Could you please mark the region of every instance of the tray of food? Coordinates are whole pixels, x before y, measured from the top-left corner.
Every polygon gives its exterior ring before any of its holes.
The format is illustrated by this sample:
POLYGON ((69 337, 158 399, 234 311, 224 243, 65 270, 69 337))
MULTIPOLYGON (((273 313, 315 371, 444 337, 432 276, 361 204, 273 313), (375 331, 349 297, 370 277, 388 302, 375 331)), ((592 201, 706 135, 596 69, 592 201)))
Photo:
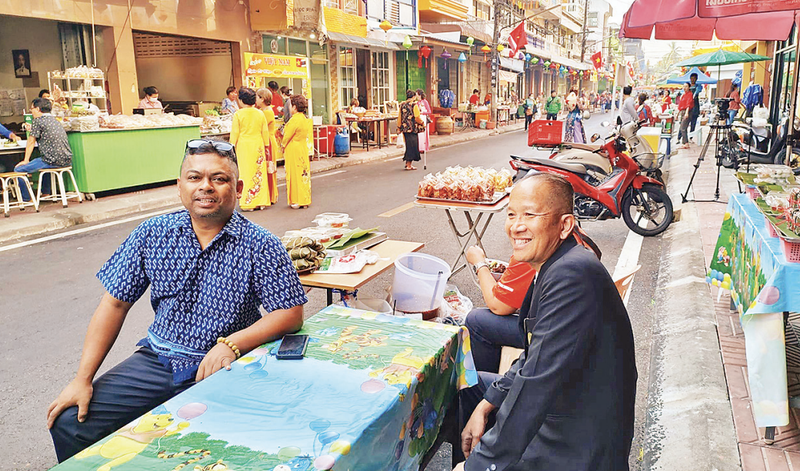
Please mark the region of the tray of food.
POLYGON ((288 237, 284 236, 281 240, 289 254, 293 265, 298 274, 303 274, 310 273, 319 268, 325 256, 325 250, 322 244, 309 237, 288 237))
POLYGON ((494 259, 486 259, 490 270, 495 280, 499 280, 508 268, 508 264, 509 263, 494 259))
POLYGON ((444 201, 464 203, 493 205, 505 196, 507 189, 511 186, 513 178, 511 172, 505 169, 499 171, 477 167, 448 167, 444 172, 426 175, 420 183, 418 188, 417 199, 423 201, 444 201))

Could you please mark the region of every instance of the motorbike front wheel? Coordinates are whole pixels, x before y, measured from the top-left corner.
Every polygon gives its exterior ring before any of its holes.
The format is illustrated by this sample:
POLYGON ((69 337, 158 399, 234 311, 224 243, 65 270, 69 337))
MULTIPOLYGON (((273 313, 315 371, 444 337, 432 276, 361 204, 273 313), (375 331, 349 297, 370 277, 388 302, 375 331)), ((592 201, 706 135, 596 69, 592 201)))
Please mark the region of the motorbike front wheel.
MULTIPOLYGON (((800 174, 800 149, 793 147, 792 152, 793 156, 789 164, 794 174, 796 175, 800 174)), ((786 153, 786 148, 782 148, 775 157, 774 164, 785 165, 786 153)))
POLYGON ((622 198, 621 209, 623 220, 632 231, 643 236, 653 236, 661 233, 669 226, 673 218, 673 208, 671 200, 661 187, 647 183, 640 189, 630 187, 622 198))

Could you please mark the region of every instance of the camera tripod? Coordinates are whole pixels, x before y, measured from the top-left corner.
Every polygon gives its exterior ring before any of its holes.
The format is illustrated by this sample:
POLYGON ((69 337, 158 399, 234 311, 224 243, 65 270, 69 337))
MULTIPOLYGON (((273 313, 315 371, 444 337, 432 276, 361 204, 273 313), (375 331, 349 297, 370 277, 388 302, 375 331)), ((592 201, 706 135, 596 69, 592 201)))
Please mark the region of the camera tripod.
POLYGON ((717 123, 709 126, 713 130, 713 134, 707 139, 695 164, 693 172, 686 190, 682 197, 682 203, 688 202, 687 196, 697 172, 706 155, 712 139, 715 144, 716 174, 716 184, 714 196, 714 200, 692 200, 696 202, 719 202, 720 192, 720 175, 722 164, 723 150, 726 149, 730 150, 730 142, 729 133, 732 125, 728 125, 723 113, 719 113, 717 117, 717 123), (720 145, 721 143, 725 144, 725 148, 720 145))

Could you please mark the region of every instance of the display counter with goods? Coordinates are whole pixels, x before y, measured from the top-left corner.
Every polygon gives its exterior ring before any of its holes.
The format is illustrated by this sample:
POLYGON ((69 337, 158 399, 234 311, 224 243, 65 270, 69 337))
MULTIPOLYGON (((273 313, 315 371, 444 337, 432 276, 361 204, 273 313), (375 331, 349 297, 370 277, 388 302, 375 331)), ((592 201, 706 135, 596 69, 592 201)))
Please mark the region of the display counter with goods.
POLYGON ((67 106, 70 110, 77 104, 80 108, 92 106, 96 107, 98 111, 107 111, 104 74, 102 70, 85 66, 80 66, 60 71, 54 71, 48 72, 48 88, 51 92, 51 98, 57 103, 62 96, 66 101, 67 106))
MULTIPOLYGON (((133 128, 121 127, 107 127, 94 130, 81 130, 68 132, 68 139, 73 152, 73 171, 80 191, 84 193, 94 193, 174 180, 179 176, 181 163, 187 141, 200 138, 199 125, 189 125, 155 126, 133 128)), ((136 122, 138 118, 146 120, 161 115, 141 116, 123 116, 136 122)), ((119 117, 110 122, 119 124, 130 122, 119 117)))
POLYGON ((766 427, 765 435, 768 439, 774 436, 775 427, 789 424, 789 399, 786 363, 786 343, 791 338, 784 335, 785 322, 792 323, 790 313, 800 312, 800 290, 796 281, 800 276, 800 239, 793 215, 800 211, 800 188, 796 187, 790 168, 782 166, 760 166, 754 174, 741 173, 736 176, 747 186, 747 194, 734 195, 730 197, 706 279, 708 283, 730 291, 732 302, 736 307, 746 342, 747 367, 756 427, 766 427))

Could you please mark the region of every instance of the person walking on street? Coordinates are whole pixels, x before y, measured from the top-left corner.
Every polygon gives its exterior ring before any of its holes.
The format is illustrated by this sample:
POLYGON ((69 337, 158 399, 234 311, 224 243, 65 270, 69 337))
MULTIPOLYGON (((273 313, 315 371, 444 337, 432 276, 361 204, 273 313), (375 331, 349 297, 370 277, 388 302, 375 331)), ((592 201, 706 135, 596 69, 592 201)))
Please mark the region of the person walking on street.
POLYGON ((699 96, 703 89, 703 86, 697 82, 699 76, 695 73, 690 74, 690 89, 693 99, 693 106, 691 110, 690 132, 694 133, 696 128, 697 122, 699 118, 700 114, 700 109, 699 96))
POLYGON ((311 185, 309 152, 308 145, 309 121, 305 114, 307 107, 307 99, 301 95, 293 95, 291 98, 290 109, 292 116, 289 122, 285 125, 282 142, 284 161, 286 171, 287 197, 289 205, 293 209, 307 208, 311 203, 311 185))
POLYGON ((622 108, 620 114, 621 119, 623 124, 625 124, 633 121, 634 122, 638 121, 638 114, 636 108, 636 102, 632 96, 632 86, 625 86, 623 89, 623 101, 622 108))
POLYGON ((264 113, 255 107, 256 101, 256 92, 249 88, 243 87, 238 90, 238 99, 243 105, 233 116, 230 138, 230 143, 236 147, 240 176, 244 184, 243 191, 239 201, 240 208, 244 211, 262 209, 271 205, 271 200, 267 183, 267 173, 268 161, 265 150, 270 142, 268 128, 264 113))
POLYGON ((419 133, 418 132, 419 148, 420 152, 428 152, 430 149, 430 144, 429 129, 428 125, 431 121, 432 110, 431 106, 427 100, 425 92, 421 89, 416 89, 417 101, 417 105, 419 108, 421 116, 424 122, 424 131, 419 133))
POLYGON ((678 106, 678 111, 680 122, 680 130, 678 136, 678 140, 683 142, 681 148, 685 149, 689 149, 688 138, 688 131, 693 114, 692 110, 694 106, 694 100, 690 89, 692 85, 688 82, 684 84, 683 93, 680 98, 678 106))
POLYGON ((534 117, 538 112, 537 103, 532 92, 525 100, 523 105, 524 109, 524 114, 525 120, 524 125, 524 129, 527 130, 534 117))
POLYGON ((550 98, 546 101, 545 109, 547 113, 547 120, 557 120, 558 113, 560 112, 562 106, 560 99, 557 95, 555 90, 552 89, 550 98))
POLYGON ((421 160, 419 145, 418 134, 424 131, 424 125, 417 102, 417 96, 415 90, 407 90, 407 100, 402 102, 399 108, 398 117, 398 132, 403 134, 405 146, 405 153, 403 159, 405 163, 405 170, 416 170, 412 162, 421 160))
POLYGON ((586 143, 585 132, 582 125, 582 111, 581 102, 576 89, 572 89, 568 95, 566 100, 568 113, 565 121, 564 142, 582 143, 586 143))
POLYGON ((502 471, 557 470, 624 471, 629 470, 629 456, 634 430, 634 413, 637 376, 633 333, 628 313, 609 273, 593 253, 578 244, 572 236, 576 224, 573 212, 573 190, 569 182, 554 174, 540 173, 525 178, 516 184, 510 195, 505 226, 506 234, 513 242, 513 257, 529 264, 538 273, 520 308, 518 332, 523 342, 523 353, 504 375, 479 370, 477 385, 459 392, 459 410, 462 418, 470 417, 461 433, 461 450, 468 460, 457 465, 455 471, 480 471, 493 468, 502 471))

